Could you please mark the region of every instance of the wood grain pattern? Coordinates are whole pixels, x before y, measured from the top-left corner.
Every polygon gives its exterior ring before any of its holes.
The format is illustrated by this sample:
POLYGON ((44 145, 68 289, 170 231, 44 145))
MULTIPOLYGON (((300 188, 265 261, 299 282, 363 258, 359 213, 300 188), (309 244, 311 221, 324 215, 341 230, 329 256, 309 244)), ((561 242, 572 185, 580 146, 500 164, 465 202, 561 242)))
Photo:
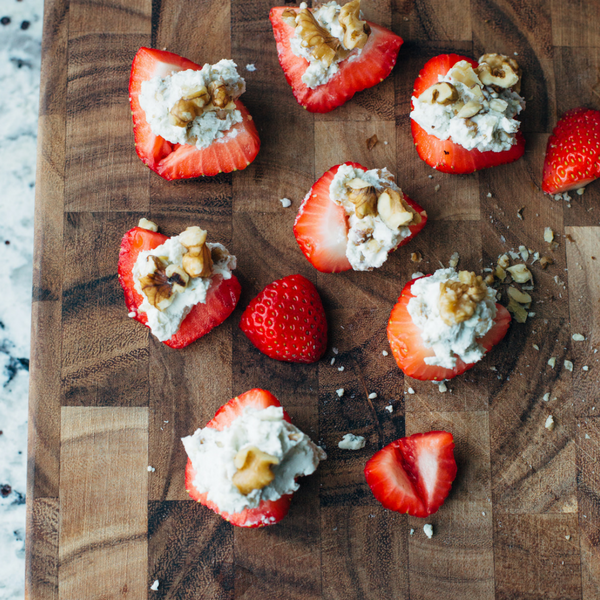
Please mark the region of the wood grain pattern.
POLYGON ((147 0, 105 2, 101 0, 47 0, 45 9, 36 208, 27 549, 27 600, 134 598, 245 600, 406 600, 410 599, 593 600, 600 596, 599 373, 600 228, 598 222, 599 184, 567 201, 545 197, 539 189, 547 140, 560 113, 582 104, 600 109, 599 3, 576 0, 474 0, 449 3, 438 0, 362 0, 365 17, 389 27, 405 39, 391 77, 327 115, 311 114, 297 105, 280 68, 268 14, 277 1, 147 0), (243 172, 169 183, 149 172, 135 154, 127 91, 131 60, 140 45, 169 49, 201 64, 232 57, 248 84, 243 99, 257 126, 262 142, 257 159, 243 172), (503 343, 440 394, 436 385, 404 377, 389 352, 385 327, 391 308, 414 272, 432 272, 459 252, 459 269, 488 270, 501 254, 524 246, 554 259, 546 271, 534 263, 533 316, 524 324, 513 323, 503 343), (205 425, 221 404, 254 386, 269 389, 280 399, 296 424, 327 450, 328 457, 295 495, 289 514, 280 525, 252 531, 237 529, 189 499, 182 480, 186 457, 180 438, 205 425), (485 52, 516 53, 524 72, 526 153, 519 162, 463 177, 435 172, 418 158, 410 132, 410 98, 415 77, 430 57, 450 52, 476 57, 485 52), (168 236, 197 223, 236 254, 242 293, 239 305, 227 322, 183 351, 168 349, 128 316, 116 274, 120 239, 143 216, 153 218, 168 236), (323 171, 346 159, 390 169, 405 192, 426 209, 430 220, 421 234, 373 273, 320 274, 305 260, 291 232, 301 200, 323 171), (406 434, 435 429, 447 429, 455 435, 458 476, 444 507, 425 521, 384 510, 373 497, 363 477, 364 463, 377 449, 406 434), (282 364, 259 353, 237 326, 244 307, 270 282, 293 273, 305 274, 319 289, 329 319, 329 350, 317 365, 282 364), (348 431, 365 436, 366 448, 352 453, 336 445, 348 431), (552 251, 543 240, 545 226, 553 228, 558 246, 552 251), (543 426, 549 413, 557 423, 553 432, 543 426), (425 538, 423 523, 434 525, 433 539, 425 538), (379 143, 369 151, 365 141, 375 133, 379 143), (572 373, 563 366, 565 358, 575 363, 572 373), (283 197, 293 200, 290 209, 280 206, 283 197), (416 250, 424 260, 410 262, 416 250))

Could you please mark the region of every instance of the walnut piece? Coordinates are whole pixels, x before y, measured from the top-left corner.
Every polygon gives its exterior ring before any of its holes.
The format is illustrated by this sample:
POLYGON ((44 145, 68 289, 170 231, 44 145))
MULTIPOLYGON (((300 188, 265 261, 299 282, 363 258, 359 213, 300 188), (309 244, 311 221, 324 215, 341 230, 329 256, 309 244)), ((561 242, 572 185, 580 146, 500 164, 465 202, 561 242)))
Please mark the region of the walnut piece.
POLYGON ((329 34, 329 32, 320 25, 309 9, 305 8, 300 10, 296 20, 299 29, 299 33, 302 40, 301 45, 309 50, 314 58, 324 63, 329 67, 335 60, 340 44, 339 39, 329 34))
POLYGON ((450 83, 444 82, 440 82, 431 86, 422 93, 419 97, 419 101, 431 104, 435 103, 443 105, 450 104, 458 100, 458 92, 454 86, 450 83))
POLYGON ((521 70, 517 62, 508 56, 492 53, 481 56, 479 60, 479 65, 475 70, 484 85, 494 85, 503 88, 512 88, 519 93, 520 89, 521 70))
POLYGON ((474 100, 471 100, 464 105, 458 112, 456 115, 459 118, 463 118, 467 119, 472 117, 479 113, 482 108, 482 104, 474 100))
POLYGON ((169 277, 166 273, 166 267, 162 260, 158 257, 153 255, 148 255, 148 261, 153 263, 151 272, 139 279, 142 290, 146 296, 150 304, 160 311, 163 311, 169 307, 173 301, 174 294, 173 285, 169 277))
POLYGON ((348 188, 348 200, 355 205, 355 210, 356 216, 360 219, 370 215, 376 215, 377 211, 376 207, 377 197, 375 190, 370 184, 359 178, 355 178, 346 184, 348 188))
POLYGON ((206 244, 207 232, 199 227, 188 227, 179 237, 180 243, 188 249, 188 252, 183 256, 182 260, 183 268, 188 275, 193 278, 202 277, 209 277, 212 273, 213 262, 210 250, 206 244))
POLYGON ((525 264, 519 263, 506 269, 511 275, 515 282, 523 284, 532 279, 532 275, 528 268, 527 268, 525 264))
POLYGON ((285 23, 294 28, 296 27, 297 13, 293 10, 287 7, 282 13, 281 18, 285 23))
POLYGON ((206 87, 202 85, 200 88, 177 101, 169 113, 169 122, 173 125, 180 127, 185 127, 197 117, 202 115, 205 107, 209 105, 211 101, 211 97, 206 87))
POLYGON ((342 7, 338 19, 340 24, 344 30, 343 43, 346 48, 350 50, 357 48, 363 48, 368 40, 370 29, 369 25, 364 21, 360 19, 360 0, 352 0, 342 7))
POLYGON ((145 218, 141 218, 139 221, 138 226, 140 228, 142 228, 153 232, 157 232, 158 228, 157 224, 145 218))
POLYGON ((381 193, 377 201, 377 210, 382 220, 390 230, 397 231, 401 227, 407 226, 412 223, 416 214, 405 202, 401 194, 394 189, 388 188, 381 193))
POLYGON ((458 275, 460 281, 448 281, 439 283, 441 291, 439 302, 440 315, 445 324, 451 326, 462 322, 472 317, 475 312, 478 303, 482 301, 487 295, 487 288, 481 276, 476 276, 474 272, 460 271, 458 275))
POLYGON ((226 108, 232 100, 233 98, 227 89, 226 83, 220 78, 218 80, 212 81, 209 85, 210 94, 212 98, 212 102, 215 107, 222 109, 226 108))
POLYGON ((454 79, 470 88, 474 91, 477 87, 481 92, 481 90, 477 76, 471 65, 466 61, 460 61, 453 66, 450 74, 454 79))
POLYGON ((258 448, 254 446, 249 446, 239 451, 234 458, 234 464, 238 471, 233 475, 232 482, 243 495, 247 495, 254 490, 262 489, 268 485, 274 480, 275 476, 271 470, 271 466, 279 464, 279 459, 267 453, 263 452, 258 448))

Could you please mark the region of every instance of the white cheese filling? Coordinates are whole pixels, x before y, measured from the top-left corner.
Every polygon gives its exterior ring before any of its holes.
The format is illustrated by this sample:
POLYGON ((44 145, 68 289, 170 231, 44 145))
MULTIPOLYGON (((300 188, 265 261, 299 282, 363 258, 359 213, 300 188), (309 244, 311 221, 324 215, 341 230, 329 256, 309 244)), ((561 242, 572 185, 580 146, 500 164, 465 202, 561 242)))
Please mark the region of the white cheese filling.
POLYGON ((434 349, 435 357, 424 358, 426 364, 452 369, 456 366, 457 356, 466 364, 476 363, 485 355, 485 349, 476 342, 492 328, 497 311, 495 303, 495 289, 487 288, 487 297, 479 302, 472 317, 460 323, 450 326, 441 319, 439 305, 442 281, 459 281, 458 273, 452 268, 438 270, 431 276, 420 279, 413 283, 410 291, 415 297, 410 299, 407 308, 412 320, 420 330, 425 347, 434 349))
MULTIPOLYGON (((294 35, 290 40, 290 46, 293 53, 297 56, 305 59, 310 63, 302 77, 302 82, 306 84, 308 88, 313 89, 328 82, 339 70, 339 63, 343 60, 353 60, 362 53, 362 49, 356 49, 344 59, 338 56, 329 66, 312 55, 309 49, 302 46, 302 40, 298 26, 294 35)), ((340 40, 341 47, 347 50, 343 43, 344 30, 338 20, 341 8, 334 0, 322 5, 312 13, 318 23, 332 35, 340 40)), ((306 8, 307 4, 303 2, 298 8, 302 9, 306 8)))
POLYGON ((488 151, 501 152, 507 150, 516 143, 516 135, 521 123, 514 118, 525 108, 525 100, 516 92, 507 89, 497 92, 490 86, 485 86, 479 79, 475 71, 471 71, 482 89, 483 98, 476 95, 468 86, 454 78, 453 73, 456 67, 469 67, 467 61, 460 61, 444 76, 438 76, 438 81, 451 83, 456 89, 459 95, 458 101, 466 104, 471 101, 482 102, 483 109, 476 115, 467 119, 455 116, 451 103, 445 105, 420 101, 417 97, 412 96, 413 108, 410 117, 428 133, 442 140, 451 138, 452 142, 460 145, 468 150, 476 149, 482 152, 488 151))
POLYGON ((367 271, 381 266, 387 259, 389 252, 396 247, 400 242, 411 234, 409 227, 401 227, 396 231, 389 228, 383 221, 379 215, 374 216, 368 215, 361 219, 355 214, 355 205, 348 200, 348 190, 347 185, 352 179, 359 178, 370 184, 379 192, 386 188, 391 188, 402 194, 401 189, 395 184, 392 174, 386 169, 374 169, 366 171, 347 165, 341 165, 330 185, 329 191, 331 200, 344 207, 349 219, 348 241, 346 251, 346 255, 353 269, 359 271, 367 271))
POLYGON ((235 124, 242 122, 243 118, 239 110, 210 110, 197 117, 186 127, 181 127, 171 124, 169 120, 169 113, 179 100, 192 94, 202 86, 208 88, 211 82, 223 81, 230 96, 235 100, 245 91, 245 81, 237 72, 235 63, 231 60, 224 59, 213 65, 205 64, 201 70, 188 70, 175 72, 165 77, 155 77, 142 83, 139 98, 140 105, 146 115, 146 119, 153 133, 174 144, 189 144, 201 149, 208 147, 216 140, 222 138, 226 135, 233 136, 237 135, 237 130, 230 131, 235 124))
POLYGON ((295 478, 313 473, 321 460, 326 458, 325 452, 296 427, 284 420, 282 407, 269 406, 263 409, 248 407, 226 428, 220 431, 207 427, 198 430, 192 435, 181 439, 196 472, 194 485, 200 493, 207 493, 207 499, 215 503, 222 512, 239 513, 245 509, 258 507, 261 501, 277 500, 284 495, 293 493, 300 487, 295 478), (277 458, 280 463, 271 466, 275 479, 264 488, 251 491, 248 495, 243 495, 232 482, 237 469, 233 460, 239 451, 251 446, 277 458))
POLYGON ((218 248, 222 251, 219 254, 221 260, 213 262, 213 271, 211 277, 204 277, 190 278, 189 282, 184 291, 180 293, 175 293, 173 302, 164 310, 159 310, 150 303, 142 288, 139 279, 153 272, 154 262, 148 257, 152 255, 161 258, 166 265, 174 264, 182 268, 183 264, 182 260, 188 249, 180 243, 179 236, 169 238, 164 244, 152 250, 140 252, 132 270, 135 289, 145 299, 137 310, 146 313, 152 334, 156 336, 159 341, 165 341, 171 338, 178 330, 183 320, 195 304, 206 303, 207 294, 216 276, 220 275, 224 279, 230 279, 232 272, 236 267, 236 258, 228 253, 227 249, 220 243, 207 243, 208 249, 218 248))

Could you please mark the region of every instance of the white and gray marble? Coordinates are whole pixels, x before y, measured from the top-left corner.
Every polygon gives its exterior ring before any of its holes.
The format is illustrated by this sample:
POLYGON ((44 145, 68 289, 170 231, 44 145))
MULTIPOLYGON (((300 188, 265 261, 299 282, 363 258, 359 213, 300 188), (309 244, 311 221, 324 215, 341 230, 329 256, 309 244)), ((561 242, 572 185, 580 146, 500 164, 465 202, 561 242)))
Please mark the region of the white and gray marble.
POLYGON ((24 562, 27 414, 30 331, 34 189, 40 65, 40 48, 42 29, 43 0, 0 0, 0 263, 0 278, 2 289, 0 300, 0 563, 0 599, 7 600, 23 598, 24 580, 24 562))

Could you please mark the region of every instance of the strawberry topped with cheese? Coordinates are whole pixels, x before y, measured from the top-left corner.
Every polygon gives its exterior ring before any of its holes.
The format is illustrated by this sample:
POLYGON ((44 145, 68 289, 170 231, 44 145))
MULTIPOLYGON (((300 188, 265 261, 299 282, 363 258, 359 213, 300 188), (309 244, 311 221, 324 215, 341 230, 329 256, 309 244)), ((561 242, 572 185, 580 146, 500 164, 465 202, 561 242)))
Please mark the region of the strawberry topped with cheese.
POLYGON ((395 64, 402 39, 388 30, 373 23, 365 21, 360 10, 360 0, 352 0, 343 6, 331 1, 310 10, 303 1, 298 10, 294 7, 276 7, 270 10, 270 18, 275 36, 280 64, 297 101, 311 112, 327 113, 343 104, 358 92, 378 84, 390 74, 395 64))
POLYGON ((224 59, 213 65, 206 64, 202 67, 173 53, 142 47, 135 56, 132 67, 129 90, 137 152, 144 163, 162 177, 168 180, 214 175, 243 169, 254 160, 261 145, 251 117, 238 99, 245 90, 245 81, 237 72, 235 62, 224 59))
POLYGON ((425 225, 427 218, 426 212, 397 186, 392 175, 386 168, 368 170, 357 163, 349 162, 333 167, 315 183, 303 201, 294 225, 294 234, 301 249, 313 266, 323 272, 338 272, 348 270, 368 271, 381 266, 393 250, 409 242, 425 225))

